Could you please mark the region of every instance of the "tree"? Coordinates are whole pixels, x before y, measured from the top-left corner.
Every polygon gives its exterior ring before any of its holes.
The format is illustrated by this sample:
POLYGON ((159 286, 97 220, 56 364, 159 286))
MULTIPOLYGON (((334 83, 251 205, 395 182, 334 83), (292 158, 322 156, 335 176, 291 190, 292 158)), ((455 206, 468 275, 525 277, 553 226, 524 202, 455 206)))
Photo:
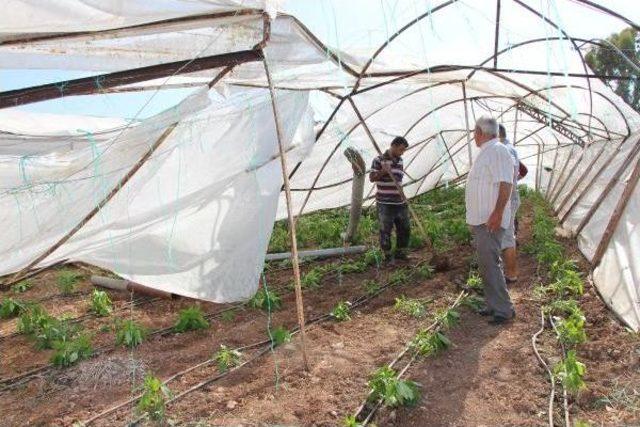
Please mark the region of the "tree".
POLYGON ((610 36, 601 45, 592 47, 586 55, 586 61, 589 66, 596 74, 604 75, 633 77, 630 79, 624 79, 618 80, 608 79, 604 82, 637 111, 640 111, 640 35, 638 31, 632 28, 628 28, 610 36), (627 59, 621 56, 622 52, 627 59))

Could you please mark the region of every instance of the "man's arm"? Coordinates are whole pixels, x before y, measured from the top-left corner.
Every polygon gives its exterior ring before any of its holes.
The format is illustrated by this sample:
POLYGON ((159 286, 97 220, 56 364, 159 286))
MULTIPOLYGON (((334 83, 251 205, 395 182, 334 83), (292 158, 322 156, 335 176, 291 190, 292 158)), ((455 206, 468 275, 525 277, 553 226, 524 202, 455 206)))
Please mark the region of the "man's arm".
POLYGON ((513 184, 506 182, 499 182, 499 192, 497 201, 493 211, 490 216, 486 224, 489 231, 496 231, 500 228, 505 207, 507 203, 510 199, 511 191, 513 184))
POLYGON ((370 182, 374 182, 379 181, 386 175, 390 173, 391 169, 390 162, 374 160, 369 176, 370 182))

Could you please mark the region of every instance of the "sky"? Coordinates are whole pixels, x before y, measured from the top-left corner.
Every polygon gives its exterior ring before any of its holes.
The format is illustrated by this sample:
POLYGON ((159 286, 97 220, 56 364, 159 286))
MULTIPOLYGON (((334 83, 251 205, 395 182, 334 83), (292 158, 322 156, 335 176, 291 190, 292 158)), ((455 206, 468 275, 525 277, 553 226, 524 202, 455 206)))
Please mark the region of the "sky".
MULTIPOLYGON (((328 45, 350 53, 363 54, 384 42, 397 29, 414 17, 428 10, 441 1, 421 0, 285 0, 283 4, 285 11, 297 17, 315 34, 328 45)), ((464 62, 475 63, 492 50, 493 30, 495 19, 495 0, 462 0, 458 9, 440 12, 437 18, 423 20, 421 24, 395 41, 392 49, 386 50, 383 59, 393 62, 410 57, 421 65, 448 64, 464 62), (470 21, 467 15, 473 15, 474 19, 470 21)), ((72 97, 32 104, 23 107, 26 111, 66 114, 82 114, 131 118, 137 114, 139 119, 156 114, 174 104, 192 91, 177 89, 154 92, 72 97)), ((571 34, 580 37, 604 37, 626 26, 618 21, 593 13, 576 16, 574 4, 569 0, 525 0, 533 7, 543 10, 571 34)), ((501 30, 501 47, 531 37, 555 36, 541 26, 531 25, 532 18, 511 2, 503 1, 502 22, 509 22, 501 30)), ((29 70, 2 70, 0 72, 0 91, 92 75, 95 71, 29 70)), ((636 0, 608 0, 605 4, 636 22, 640 22, 640 7, 631 7, 636 0)), ((549 57, 537 62, 563 61, 572 55, 565 51, 559 58, 540 50, 537 55, 549 57)), ((505 55, 504 62, 532 62, 531 57, 515 55, 511 59, 505 55)), ((536 55, 535 50, 530 50, 526 55, 536 55)))

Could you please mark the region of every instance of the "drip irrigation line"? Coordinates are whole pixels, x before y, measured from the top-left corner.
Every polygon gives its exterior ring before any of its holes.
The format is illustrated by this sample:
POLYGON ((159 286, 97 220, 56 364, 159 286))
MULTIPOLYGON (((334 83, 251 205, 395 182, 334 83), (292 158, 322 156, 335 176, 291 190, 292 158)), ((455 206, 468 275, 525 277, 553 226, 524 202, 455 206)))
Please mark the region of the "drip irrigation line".
POLYGON ((538 336, 544 332, 545 328, 545 320, 544 311, 541 307, 540 311, 541 313, 541 328, 535 333, 533 335, 531 339, 533 349, 536 356, 540 364, 546 371, 549 376, 549 379, 551 384, 551 388, 548 407, 548 419, 549 427, 554 427, 553 418, 553 409, 555 397, 555 379, 548 365, 541 356, 537 347, 537 340, 538 336))
MULTIPOLYGON (((387 366, 388 368, 392 368, 412 349, 413 339, 408 342, 404 348, 387 366)), ((382 404, 383 399, 378 399, 362 422, 362 425, 366 426, 370 421, 382 404)), ((357 420, 362 414, 368 404, 373 391, 371 390, 357 410, 354 416, 357 420)), ((406 372, 412 364, 417 359, 418 354, 414 353, 411 358, 401 371, 396 375, 396 379, 400 379, 406 372)), ((468 295, 468 291, 464 290, 459 293, 457 299, 447 308, 449 310, 456 308, 464 297, 468 295)), ((429 331, 436 329, 439 330, 438 326, 441 327, 442 319, 437 317, 436 320, 425 329, 429 331)))
MULTIPOLYGON (((272 340, 268 339, 233 349, 236 351, 242 351, 250 349, 264 347, 255 355, 250 359, 235 367, 225 372, 218 374, 195 385, 180 393, 165 403, 167 404, 172 403, 190 393, 206 386, 255 361, 267 353, 272 350, 272 340)), ((81 423, 84 426, 89 425, 98 419, 110 414, 137 401, 143 395, 141 394, 133 398, 119 404, 104 411, 81 423)), ((363 305, 386 290, 397 285, 396 283, 389 282, 381 286, 376 293, 362 295, 354 299, 351 308, 355 308, 363 305)), ((215 361, 211 358, 201 362, 171 376, 167 380, 163 381, 164 385, 198 368, 209 365, 215 361)), ((308 320, 305 325, 309 326, 334 318, 330 313, 324 314, 308 320)), ((291 335, 295 335, 301 331, 298 325, 291 330, 291 335)), ((134 425, 145 418, 140 417, 128 424, 134 425)), ((422 265, 425 261, 421 261, 415 264, 414 269, 422 265)))
MULTIPOLYGON (((563 383, 562 387, 563 391, 563 401, 564 417, 565 427, 571 427, 570 417, 569 413, 567 392, 566 388, 563 383)), ((556 334, 561 351, 562 358, 563 362, 566 358, 566 350, 564 345, 560 339, 560 334, 551 315, 549 315, 549 321, 553 329, 556 334)))

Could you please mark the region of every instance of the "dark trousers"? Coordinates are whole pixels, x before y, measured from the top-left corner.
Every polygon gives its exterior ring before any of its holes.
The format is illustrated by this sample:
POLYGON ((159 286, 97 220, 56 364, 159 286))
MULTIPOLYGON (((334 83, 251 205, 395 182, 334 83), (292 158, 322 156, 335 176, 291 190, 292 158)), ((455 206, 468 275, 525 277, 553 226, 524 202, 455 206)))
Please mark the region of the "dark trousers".
POLYGON ((395 224, 396 230, 396 246, 397 250, 402 251, 408 247, 410 235, 410 220, 407 204, 398 205, 378 203, 377 206, 380 231, 380 245, 382 250, 386 252, 390 251, 392 246, 391 241, 391 235, 395 224))

